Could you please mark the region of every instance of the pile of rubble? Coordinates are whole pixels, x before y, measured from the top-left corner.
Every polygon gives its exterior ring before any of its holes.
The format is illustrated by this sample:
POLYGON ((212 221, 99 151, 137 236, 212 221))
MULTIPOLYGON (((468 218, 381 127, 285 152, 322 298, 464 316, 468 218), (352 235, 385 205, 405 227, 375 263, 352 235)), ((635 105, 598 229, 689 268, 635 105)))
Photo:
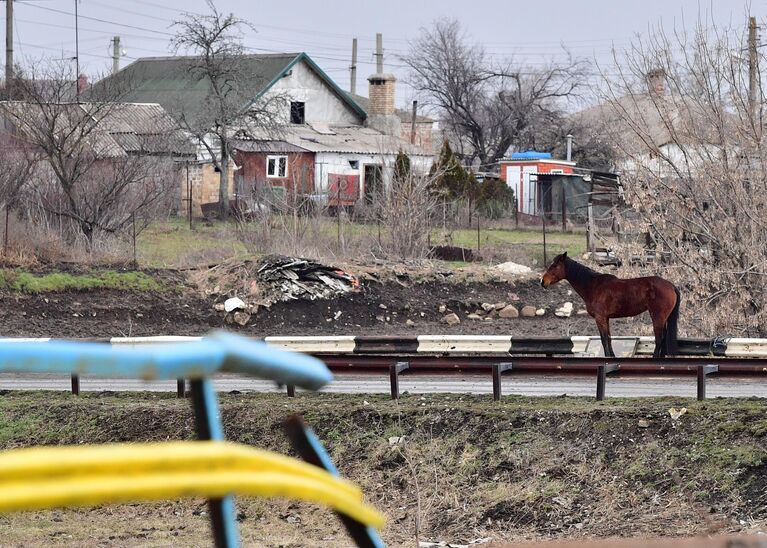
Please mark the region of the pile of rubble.
POLYGON ((266 257, 256 273, 256 278, 260 286, 267 286, 278 300, 285 301, 300 299, 325 299, 353 291, 359 287, 359 282, 354 276, 337 269, 311 260, 273 255, 266 257))
POLYGON ((311 300, 331 298, 357 290, 360 286, 359 280, 354 276, 336 268, 307 259, 275 255, 271 255, 255 263, 242 264, 235 267, 231 265, 221 274, 220 278, 235 277, 240 278, 236 281, 228 279, 226 285, 229 289, 221 291, 222 281, 214 288, 214 292, 228 298, 218 302, 213 306, 216 310, 224 314, 226 321, 244 326, 249 322, 251 315, 256 313, 259 307, 269 307, 276 302, 303 299, 311 300))

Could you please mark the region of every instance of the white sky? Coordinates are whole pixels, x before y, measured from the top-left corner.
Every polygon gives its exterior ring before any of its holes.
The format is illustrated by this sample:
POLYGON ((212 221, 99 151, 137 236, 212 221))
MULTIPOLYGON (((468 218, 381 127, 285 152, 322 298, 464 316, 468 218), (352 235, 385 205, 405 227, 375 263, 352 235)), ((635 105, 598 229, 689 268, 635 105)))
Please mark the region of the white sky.
MULTIPOLYGON (((764 2, 750 5, 737 0, 702 2, 691 0, 511 0, 503 1, 472 0, 217 0, 216 4, 222 12, 233 12, 254 24, 258 32, 247 34, 246 45, 255 52, 306 51, 343 89, 348 89, 352 37, 359 38, 358 92, 367 95, 367 76, 374 71, 375 32, 384 33, 385 71, 395 73, 399 79, 397 103, 405 107, 415 96, 405 82, 407 74, 398 56, 406 52, 408 42, 418 35, 419 29, 439 17, 457 17, 473 39, 482 43, 489 54, 503 58, 510 57, 533 66, 562 57, 562 43, 575 55, 598 60, 603 67, 611 63, 611 47, 626 48, 638 35, 647 33, 649 27, 661 24, 667 29, 692 25, 699 15, 718 24, 744 26, 749 11, 761 20, 766 11, 764 2)), ((120 34, 125 55, 121 61, 124 66, 138 57, 169 54, 170 23, 184 11, 206 12, 205 0, 82 0, 78 3, 80 35, 80 63, 82 70, 92 76, 111 69, 111 37, 120 34)), ((74 56, 74 0, 15 0, 15 46, 16 62, 42 57, 69 58, 74 56)))

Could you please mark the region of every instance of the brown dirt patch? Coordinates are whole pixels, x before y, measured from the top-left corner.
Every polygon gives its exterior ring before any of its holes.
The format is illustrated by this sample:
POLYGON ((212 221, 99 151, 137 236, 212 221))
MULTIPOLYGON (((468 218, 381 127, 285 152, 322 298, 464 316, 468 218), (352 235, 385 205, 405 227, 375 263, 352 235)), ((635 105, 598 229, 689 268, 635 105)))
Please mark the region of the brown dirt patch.
MULTIPOLYGON (((153 335, 201 335, 218 328, 234 329, 253 336, 342 334, 350 335, 481 334, 510 334, 517 337, 597 334, 594 322, 587 316, 575 316, 566 319, 555 317, 552 311, 568 300, 574 302, 576 310, 582 307, 579 297, 568 293, 569 287, 564 283, 544 291, 534 278, 507 281, 489 280, 480 275, 464 274, 459 281, 449 276, 413 276, 403 273, 382 278, 367 276, 363 278, 361 291, 326 300, 278 302, 268 308, 260 307, 245 328, 227 324, 213 306, 227 295, 205 295, 189 283, 184 274, 172 271, 152 271, 152 275, 159 279, 167 289, 161 293, 102 290, 83 292, 68 291, 31 295, 0 291, 0 336, 103 337, 153 335), (520 308, 527 304, 548 309, 544 317, 474 321, 466 319, 467 315, 481 308, 481 303, 509 302, 520 308), (459 325, 449 326, 441 321, 440 304, 463 319, 459 325), (409 319, 414 325, 405 325, 409 319)), ((651 333, 649 318, 641 317, 635 320, 613 321, 613 334, 651 333)))

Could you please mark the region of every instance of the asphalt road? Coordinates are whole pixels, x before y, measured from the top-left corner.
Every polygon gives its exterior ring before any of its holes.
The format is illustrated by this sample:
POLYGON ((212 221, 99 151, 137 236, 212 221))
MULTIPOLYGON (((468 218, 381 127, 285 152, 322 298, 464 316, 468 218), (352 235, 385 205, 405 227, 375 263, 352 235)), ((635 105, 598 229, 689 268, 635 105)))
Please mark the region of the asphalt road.
MULTIPOLYGON (((504 395, 514 394, 532 396, 595 396, 595 376, 555 376, 511 374, 503 376, 502 391, 504 395)), ((694 376, 678 377, 626 377, 608 377, 605 396, 622 397, 677 396, 684 397, 696 397, 696 380, 694 376)), ((492 385, 490 375, 413 375, 401 374, 400 379, 400 393, 439 393, 492 394, 492 385)), ((712 377, 707 380, 707 397, 767 397, 767 378, 712 377)), ((176 391, 176 381, 160 381, 148 382, 130 379, 114 379, 83 377, 81 381, 81 391, 176 391)), ((333 393, 390 393, 388 375, 365 375, 345 374, 336 376, 335 381, 322 391, 333 393)), ((0 390, 71 390, 69 377, 46 375, 35 376, 4 373, 0 375, 0 390)), ((230 375, 214 376, 215 389, 221 392, 240 391, 275 392, 280 390, 271 382, 230 375)))

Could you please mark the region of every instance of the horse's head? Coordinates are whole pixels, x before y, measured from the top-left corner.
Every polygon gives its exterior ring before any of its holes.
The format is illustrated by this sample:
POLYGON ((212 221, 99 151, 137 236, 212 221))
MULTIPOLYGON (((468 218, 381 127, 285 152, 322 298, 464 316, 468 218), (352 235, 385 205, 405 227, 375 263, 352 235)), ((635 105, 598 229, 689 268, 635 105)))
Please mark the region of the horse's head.
POLYGON ((566 267, 567 251, 554 258, 551 264, 541 278, 541 285, 546 288, 566 278, 566 267))

